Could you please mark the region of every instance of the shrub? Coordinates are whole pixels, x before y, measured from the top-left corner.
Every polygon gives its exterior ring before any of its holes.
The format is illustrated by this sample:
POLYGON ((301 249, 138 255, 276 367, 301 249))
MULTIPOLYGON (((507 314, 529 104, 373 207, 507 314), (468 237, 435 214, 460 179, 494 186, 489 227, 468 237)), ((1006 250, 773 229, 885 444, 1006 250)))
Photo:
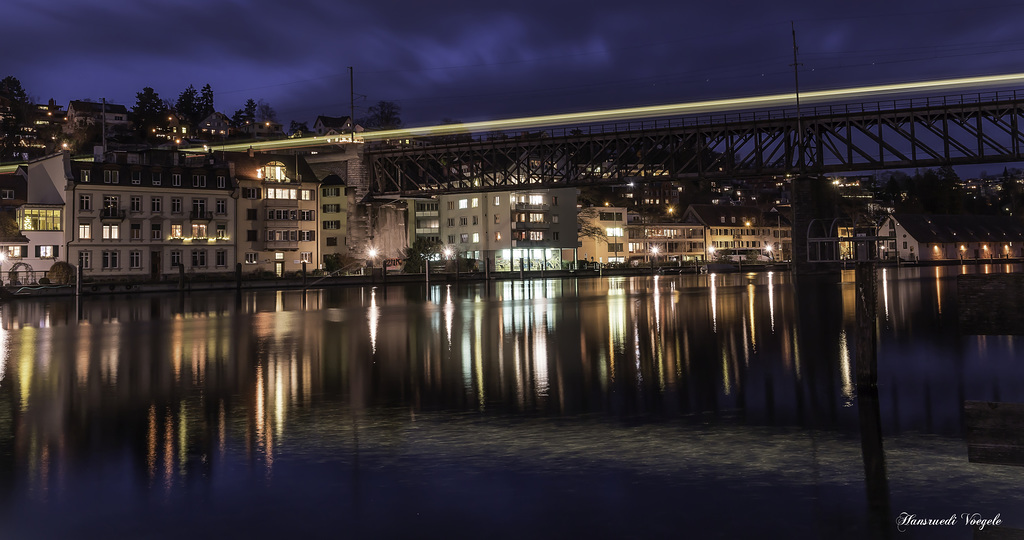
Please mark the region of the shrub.
POLYGON ((67 262, 60 261, 53 264, 47 274, 50 282, 60 285, 66 285, 72 283, 75 277, 75 268, 67 262))

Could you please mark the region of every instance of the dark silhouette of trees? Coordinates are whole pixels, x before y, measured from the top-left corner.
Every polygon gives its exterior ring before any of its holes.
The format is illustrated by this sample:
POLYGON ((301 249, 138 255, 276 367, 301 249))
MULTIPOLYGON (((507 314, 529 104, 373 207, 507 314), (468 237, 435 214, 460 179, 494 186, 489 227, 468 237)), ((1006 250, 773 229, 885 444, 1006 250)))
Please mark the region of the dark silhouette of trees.
POLYGON ((402 121, 400 117, 401 109, 399 105, 390 101, 380 101, 368 109, 368 116, 359 122, 366 128, 383 130, 390 129, 395 129, 401 127, 402 121))
POLYGON ((169 112, 156 91, 150 87, 145 87, 142 92, 136 94, 136 104, 132 109, 134 124, 140 139, 147 139, 152 137, 155 129, 165 130, 168 125, 167 119, 169 112))

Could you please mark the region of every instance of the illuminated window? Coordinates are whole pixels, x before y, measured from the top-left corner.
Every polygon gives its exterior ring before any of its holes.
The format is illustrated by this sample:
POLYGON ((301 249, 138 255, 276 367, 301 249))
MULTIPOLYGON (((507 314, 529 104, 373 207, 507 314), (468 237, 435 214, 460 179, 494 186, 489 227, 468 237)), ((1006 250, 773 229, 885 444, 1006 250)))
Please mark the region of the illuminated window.
POLYGON ((56 209, 51 210, 41 209, 18 209, 18 220, 21 225, 21 230, 46 231, 58 231, 62 230, 62 210, 56 209))
POLYGON ((529 198, 529 204, 534 205, 539 205, 543 204, 543 196, 541 195, 530 195, 529 198))
POLYGON ((471 207, 476 208, 479 206, 479 198, 475 197, 471 199, 471 207))
POLYGON ((192 237, 195 238, 202 239, 207 238, 207 224, 192 223, 192 237))
POLYGON ((91 224, 79 224, 79 239, 92 239, 91 232, 91 224))
POLYGON ((182 238, 182 224, 171 224, 171 238, 182 238))
POLYGON ((102 225, 102 239, 119 239, 119 232, 120 228, 119 225, 102 225))
POLYGON ((258 260, 257 257, 257 253, 249 252, 245 254, 245 263, 248 264, 256 264, 258 260))
POLYGON ((458 202, 458 208, 460 209, 464 209, 468 208, 468 200, 466 199, 460 199, 458 202))
POLYGON ((475 243, 479 243, 479 233, 473 233, 472 236, 472 242, 475 243))
POLYGON ((263 167, 262 174, 262 178, 267 181, 278 182, 287 182, 288 180, 285 173, 286 172, 286 168, 284 164, 280 162, 270 162, 263 167))

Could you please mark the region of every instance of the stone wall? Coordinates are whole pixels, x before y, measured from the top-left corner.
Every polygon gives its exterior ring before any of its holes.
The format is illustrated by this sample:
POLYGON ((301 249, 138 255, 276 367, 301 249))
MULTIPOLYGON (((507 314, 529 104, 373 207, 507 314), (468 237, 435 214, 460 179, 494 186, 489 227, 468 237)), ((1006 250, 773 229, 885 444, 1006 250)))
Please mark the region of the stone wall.
POLYGON ((988 335, 1024 335, 1024 292, 1024 274, 972 274, 957 276, 957 300, 961 333, 965 334, 988 335))

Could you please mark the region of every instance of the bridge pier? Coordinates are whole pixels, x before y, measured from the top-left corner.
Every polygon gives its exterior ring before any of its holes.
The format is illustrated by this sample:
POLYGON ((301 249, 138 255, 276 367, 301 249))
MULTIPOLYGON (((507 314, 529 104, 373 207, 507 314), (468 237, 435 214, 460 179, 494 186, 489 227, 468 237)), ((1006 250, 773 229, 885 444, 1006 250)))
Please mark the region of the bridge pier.
POLYGON ((792 223, 793 269, 796 274, 823 273, 836 272, 839 268, 836 262, 816 262, 808 260, 810 253, 808 239, 808 234, 812 221, 819 220, 828 222, 837 217, 837 197, 828 180, 823 176, 802 174, 794 178, 791 184, 793 217, 792 223))

